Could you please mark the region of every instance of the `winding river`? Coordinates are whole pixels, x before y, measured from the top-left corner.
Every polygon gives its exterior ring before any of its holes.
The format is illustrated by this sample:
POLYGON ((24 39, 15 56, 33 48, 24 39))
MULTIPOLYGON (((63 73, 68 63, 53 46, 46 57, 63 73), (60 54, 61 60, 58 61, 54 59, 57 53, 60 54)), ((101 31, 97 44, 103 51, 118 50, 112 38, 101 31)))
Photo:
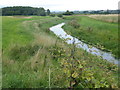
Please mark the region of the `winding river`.
POLYGON ((101 50, 94 47, 91 47, 91 46, 84 43, 76 38, 72 36, 67 34, 64 30, 63 28, 62 30, 62 26, 66 23, 62 23, 51 27, 50 30, 51 31, 58 36, 63 39, 66 39, 66 42, 69 44, 73 44, 73 40, 74 42, 76 46, 76 47, 81 48, 94 55, 100 56, 101 57, 106 60, 107 60, 112 63, 117 64, 120 62, 119 60, 118 62, 117 58, 116 60, 114 56, 113 58, 113 55, 109 52, 105 52, 101 50))

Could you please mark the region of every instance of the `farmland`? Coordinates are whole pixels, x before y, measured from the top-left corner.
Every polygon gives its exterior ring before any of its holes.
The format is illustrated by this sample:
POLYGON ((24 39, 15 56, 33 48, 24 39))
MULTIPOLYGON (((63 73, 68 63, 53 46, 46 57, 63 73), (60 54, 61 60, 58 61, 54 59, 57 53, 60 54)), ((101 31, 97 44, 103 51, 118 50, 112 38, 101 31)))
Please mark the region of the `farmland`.
POLYGON ((65 16, 64 18, 45 16, 2 16, 2 40, 3 58, 2 63, 3 68, 2 75, 3 79, 2 83, 3 83, 2 87, 5 88, 118 88, 118 69, 117 65, 111 63, 99 57, 93 55, 87 52, 82 49, 74 47, 74 45, 69 45, 59 38, 52 33, 49 29, 50 27, 58 24, 63 22, 67 23, 63 27, 66 32, 71 35, 76 37, 81 40, 96 47, 113 52, 113 54, 117 56, 117 45, 116 43, 118 39, 117 30, 117 23, 112 23, 96 20, 89 17, 83 16, 65 16), (72 26, 71 21, 77 22, 76 23, 81 26, 77 27, 72 26))

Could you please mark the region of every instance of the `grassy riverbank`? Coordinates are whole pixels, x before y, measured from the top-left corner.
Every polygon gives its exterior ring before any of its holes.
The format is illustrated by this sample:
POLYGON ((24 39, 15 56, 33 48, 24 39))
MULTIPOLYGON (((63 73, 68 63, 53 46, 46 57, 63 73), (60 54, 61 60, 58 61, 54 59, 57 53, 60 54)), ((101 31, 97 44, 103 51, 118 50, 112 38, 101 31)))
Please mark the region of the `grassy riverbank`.
MULTIPOLYGON (((69 20, 71 20, 63 27, 65 30, 65 31, 75 37, 76 37, 84 42, 92 45, 103 50, 112 52, 116 57, 119 57, 120 57, 120 56, 118 56, 118 24, 116 23, 106 22, 94 19, 91 19, 95 16, 92 16, 92 18, 90 18, 86 16, 72 16, 68 17, 65 17, 69 20), (76 25, 79 24, 79 27, 74 27, 76 23, 76 25)), ((99 17, 97 16, 96 16, 97 18, 99 17)), ((107 18, 106 20, 108 20, 107 18)), ((109 17, 110 19, 110 16, 109 17)))
POLYGON ((118 68, 117 66, 90 54, 81 49, 75 48, 74 45, 69 45, 65 43, 64 42, 64 41, 56 37, 49 29, 52 26, 58 24, 62 22, 67 22, 68 20, 67 19, 63 19, 56 17, 24 17, 9 17, 5 16, 4 18, 3 16, 3 39, 2 37, 3 45, 2 43, 3 49, 3 58, 2 62, 3 69, 2 74, 3 78, 2 85, 3 88, 69 88, 107 88, 105 87, 113 88, 118 87, 118 74, 117 72, 118 68))

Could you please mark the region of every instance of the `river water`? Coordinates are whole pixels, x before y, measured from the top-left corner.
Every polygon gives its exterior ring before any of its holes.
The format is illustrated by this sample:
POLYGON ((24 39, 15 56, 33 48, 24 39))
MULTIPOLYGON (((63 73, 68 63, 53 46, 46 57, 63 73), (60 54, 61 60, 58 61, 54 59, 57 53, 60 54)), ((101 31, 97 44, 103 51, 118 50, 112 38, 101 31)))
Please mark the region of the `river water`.
POLYGON ((73 44, 73 41, 75 43, 76 47, 81 48, 94 55, 100 56, 102 58, 112 63, 117 64, 120 62, 120 61, 118 62, 117 58, 116 60, 114 56, 113 58, 113 56, 110 52, 106 52, 96 48, 97 47, 93 47, 84 43, 76 38, 72 36, 67 34, 64 30, 63 28, 62 30, 62 26, 66 23, 62 23, 51 27, 50 30, 51 31, 58 36, 63 39, 66 39, 66 42, 69 44, 73 44))

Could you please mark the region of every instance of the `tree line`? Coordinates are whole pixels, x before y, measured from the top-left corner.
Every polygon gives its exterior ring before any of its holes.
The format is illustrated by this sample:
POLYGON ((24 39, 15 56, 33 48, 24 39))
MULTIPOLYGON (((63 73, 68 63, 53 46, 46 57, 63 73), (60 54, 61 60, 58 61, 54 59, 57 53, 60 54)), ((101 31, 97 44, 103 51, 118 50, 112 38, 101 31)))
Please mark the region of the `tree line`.
POLYGON ((116 14, 120 13, 120 10, 104 10, 90 11, 71 11, 67 10, 66 12, 58 13, 60 12, 54 13, 53 12, 51 13, 49 9, 46 10, 43 8, 42 7, 38 8, 26 6, 14 6, 12 7, 6 7, 2 8, 2 16, 6 16, 19 15, 31 15, 44 16, 49 15, 54 17, 54 16, 58 15, 58 16, 58 17, 62 17, 62 15, 66 15, 81 14, 116 14), (59 15, 57 14, 61 14, 59 15))
POLYGON ((45 10, 45 9, 41 7, 39 8, 35 8, 27 6, 26 7, 20 6, 15 6, 11 7, 6 7, 2 8, 2 15, 5 16, 18 15, 34 15, 41 16, 45 16, 50 14, 50 10, 49 9, 45 10))
POLYGON ((93 10, 91 11, 74 11, 74 14, 119 14, 120 12, 120 10, 95 10, 97 11, 93 10))

